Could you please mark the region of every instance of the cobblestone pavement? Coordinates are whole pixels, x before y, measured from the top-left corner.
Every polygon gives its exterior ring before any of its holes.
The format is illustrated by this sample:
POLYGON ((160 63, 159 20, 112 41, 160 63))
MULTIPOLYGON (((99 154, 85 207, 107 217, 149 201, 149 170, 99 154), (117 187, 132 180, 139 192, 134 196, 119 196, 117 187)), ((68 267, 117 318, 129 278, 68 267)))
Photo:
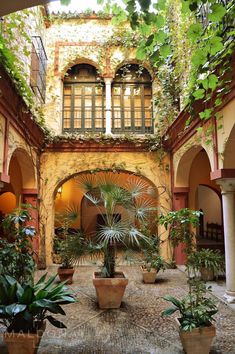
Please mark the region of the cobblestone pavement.
MULTIPOLYGON (((155 284, 143 284, 140 269, 134 266, 123 266, 119 268, 125 272, 129 280, 121 308, 116 310, 100 310, 97 305, 95 291, 92 284, 92 274, 96 267, 92 266, 81 266, 76 269, 74 281, 72 287, 76 294, 78 299, 77 303, 65 306, 66 317, 59 318, 68 326, 67 330, 56 329, 48 323, 38 350, 38 354, 155 354, 183 354, 182 348, 175 324, 174 318, 162 318, 161 313, 169 304, 161 298, 166 294, 170 294, 179 297, 183 296, 187 289, 185 274, 178 270, 168 270, 159 273, 155 284)), ((210 354, 235 354, 235 312, 225 304, 220 301, 216 324, 217 332, 216 339, 212 346, 210 354)), ((3 344, 1 336, 0 343, 0 354, 6 354, 7 352, 3 344)), ((51 267, 48 273, 54 273, 57 268, 51 267)), ((38 271, 37 278, 44 272, 38 271)))

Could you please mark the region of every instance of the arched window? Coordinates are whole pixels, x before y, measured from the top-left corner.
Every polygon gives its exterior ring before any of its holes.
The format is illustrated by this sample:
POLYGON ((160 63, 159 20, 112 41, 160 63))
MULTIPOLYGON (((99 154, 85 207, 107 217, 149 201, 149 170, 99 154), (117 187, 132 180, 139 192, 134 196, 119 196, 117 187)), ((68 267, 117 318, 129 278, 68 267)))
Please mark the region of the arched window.
POLYGON ((63 118, 63 131, 78 131, 82 132, 89 131, 104 131, 105 128, 104 123, 104 86, 96 70, 93 66, 86 64, 78 64, 69 69, 65 75, 64 84, 63 118))
POLYGON ((120 68, 117 72, 112 87, 113 113, 112 130, 114 133, 123 132, 132 132, 141 134, 153 132, 152 109, 152 89, 151 76, 145 68, 135 64, 129 64, 120 68))

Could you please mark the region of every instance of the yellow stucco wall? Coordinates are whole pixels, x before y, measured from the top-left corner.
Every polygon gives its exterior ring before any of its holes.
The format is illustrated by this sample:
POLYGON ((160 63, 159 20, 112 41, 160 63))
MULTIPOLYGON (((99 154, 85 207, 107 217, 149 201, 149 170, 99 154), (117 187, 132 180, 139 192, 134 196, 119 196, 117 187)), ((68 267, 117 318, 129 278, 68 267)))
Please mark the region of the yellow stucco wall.
MULTIPOLYGON (((51 153, 47 152, 42 155, 41 160, 41 207, 40 211, 42 228, 41 235, 45 235, 46 260, 48 265, 52 262, 51 257, 53 234, 54 236, 54 199, 58 186, 71 176, 78 173, 89 170, 113 168, 113 167, 124 166, 123 170, 137 173, 137 171, 155 185, 158 191, 158 205, 161 210, 168 210, 171 208, 170 183, 169 162, 167 158, 159 165, 159 160, 157 153, 147 152, 138 152, 118 153, 112 152, 102 153, 96 152, 74 153, 70 152, 62 153, 51 153)), ((166 257, 168 248, 165 242, 162 248, 162 254, 166 257)), ((162 239, 167 238, 163 228, 159 228, 159 233, 162 234, 162 239)), ((42 245, 41 254, 44 251, 42 245)))
POLYGON ((219 164, 219 168, 235 168, 234 153, 235 145, 234 138, 235 140, 235 135, 232 131, 235 125, 235 99, 234 99, 226 105, 223 109, 221 113, 221 119, 219 123, 222 125, 222 128, 218 130, 218 148, 219 164))
MULTIPOLYGON (((47 87, 46 104, 44 110, 47 124, 56 134, 60 134, 62 130, 63 89, 63 79, 65 74, 69 68, 76 64, 83 63, 91 64, 97 68, 101 77, 105 76, 114 77, 119 67, 128 62, 136 62, 135 53, 135 49, 131 48, 127 48, 123 45, 122 47, 116 45, 106 44, 112 39, 117 38, 117 28, 111 24, 111 20, 97 19, 78 19, 68 19, 64 20, 60 19, 52 23, 46 32, 46 50, 48 58, 47 73, 47 87)), ((153 91, 157 89, 157 79, 155 76, 153 86, 153 91)), ((152 74, 150 65, 144 64, 151 74, 152 74)))

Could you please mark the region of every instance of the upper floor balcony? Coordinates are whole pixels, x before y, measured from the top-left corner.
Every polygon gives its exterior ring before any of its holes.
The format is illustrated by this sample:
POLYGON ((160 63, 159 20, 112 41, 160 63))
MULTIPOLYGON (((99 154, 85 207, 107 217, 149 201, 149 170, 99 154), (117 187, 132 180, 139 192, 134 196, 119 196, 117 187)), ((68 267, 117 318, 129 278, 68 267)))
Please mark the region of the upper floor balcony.
POLYGON ((152 93, 152 84, 151 77, 147 70, 135 64, 122 67, 117 72, 115 78, 104 78, 100 77, 95 67, 87 64, 80 64, 74 66, 68 70, 64 80, 63 107, 63 132, 76 132, 80 133, 91 132, 98 132, 119 134, 124 133, 147 134, 153 133, 152 93))

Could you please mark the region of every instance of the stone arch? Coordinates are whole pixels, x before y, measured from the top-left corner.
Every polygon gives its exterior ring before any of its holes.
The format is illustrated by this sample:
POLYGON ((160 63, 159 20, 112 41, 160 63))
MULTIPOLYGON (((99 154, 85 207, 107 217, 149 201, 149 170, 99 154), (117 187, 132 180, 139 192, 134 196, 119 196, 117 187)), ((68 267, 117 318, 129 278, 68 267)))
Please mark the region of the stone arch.
POLYGON ((155 77, 153 69, 149 64, 145 63, 142 62, 136 59, 132 59, 128 60, 126 59, 122 61, 115 67, 114 76, 115 76, 118 70, 122 67, 129 64, 134 64, 142 66, 143 68, 147 70, 153 81, 155 78, 155 77))
POLYGON ((203 150, 207 155, 210 164, 210 168, 212 168, 212 164, 210 158, 210 157, 206 149, 201 145, 195 145, 191 147, 185 152, 184 152, 178 160, 174 168, 175 168, 175 176, 174 174, 175 182, 175 187, 188 187, 189 185, 189 176, 191 167, 194 160, 198 153, 203 150))
MULTIPOLYGON (((95 237, 97 229, 97 223, 99 219, 105 211, 103 205, 99 205, 99 208, 84 198, 84 191, 82 191, 78 182, 84 180, 84 179, 90 181, 94 187, 100 182, 106 180, 115 184, 120 187, 128 190, 134 181, 138 184, 143 182, 144 184, 145 193, 141 197, 136 199, 137 202, 146 199, 153 207, 157 207, 158 203, 158 193, 157 189, 149 179, 138 174, 134 174, 130 171, 122 170, 114 171, 100 170, 95 172, 87 171, 82 171, 71 176, 68 176, 60 182, 54 193, 54 220, 55 234, 60 231, 61 225, 60 221, 56 219, 56 214, 61 215, 68 209, 78 215, 71 224, 70 228, 76 230, 81 229, 85 237, 95 237), (130 185, 128 182, 129 179, 130 185)), ((125 206, 121 205, 114 209, 116 211, 121 219, 130 218, 135 222, 135 218, 134 214, 129 214, 125 206)), ((155 220, 155 212, 150 223, 155 233, 157 230, 157 224, 152 221, 155 220)))
POLYGON ((61 79, 64 80, 65 75, 68 70, 72 67, 79 64, 88 64, 96 68, 97 70, 100 74, 102 77, 102 71, 99 65, 94 61, 88 58, 84 57, 77 57, 72 60, 70 60, 60 73, 61 79))
POLYGON ((225 145, 224 154, 223 164, 223 168, 229 168, 234 169, 235 167, 235 160, 234 156, 235 146, 235 123, 232 128, 226 143, 225 145))
POLYGON ((32 158, 31 158, 26 150, 22 148, 16 148, 13 152, 10 159, 9 160, 9 167, 8 165, 9 175, 10 175, 11 164, 14 163, 18 164, 20 170, 22 181, 22 189, 25 189, 36 188, 36 178, 35 167, 32 158))

